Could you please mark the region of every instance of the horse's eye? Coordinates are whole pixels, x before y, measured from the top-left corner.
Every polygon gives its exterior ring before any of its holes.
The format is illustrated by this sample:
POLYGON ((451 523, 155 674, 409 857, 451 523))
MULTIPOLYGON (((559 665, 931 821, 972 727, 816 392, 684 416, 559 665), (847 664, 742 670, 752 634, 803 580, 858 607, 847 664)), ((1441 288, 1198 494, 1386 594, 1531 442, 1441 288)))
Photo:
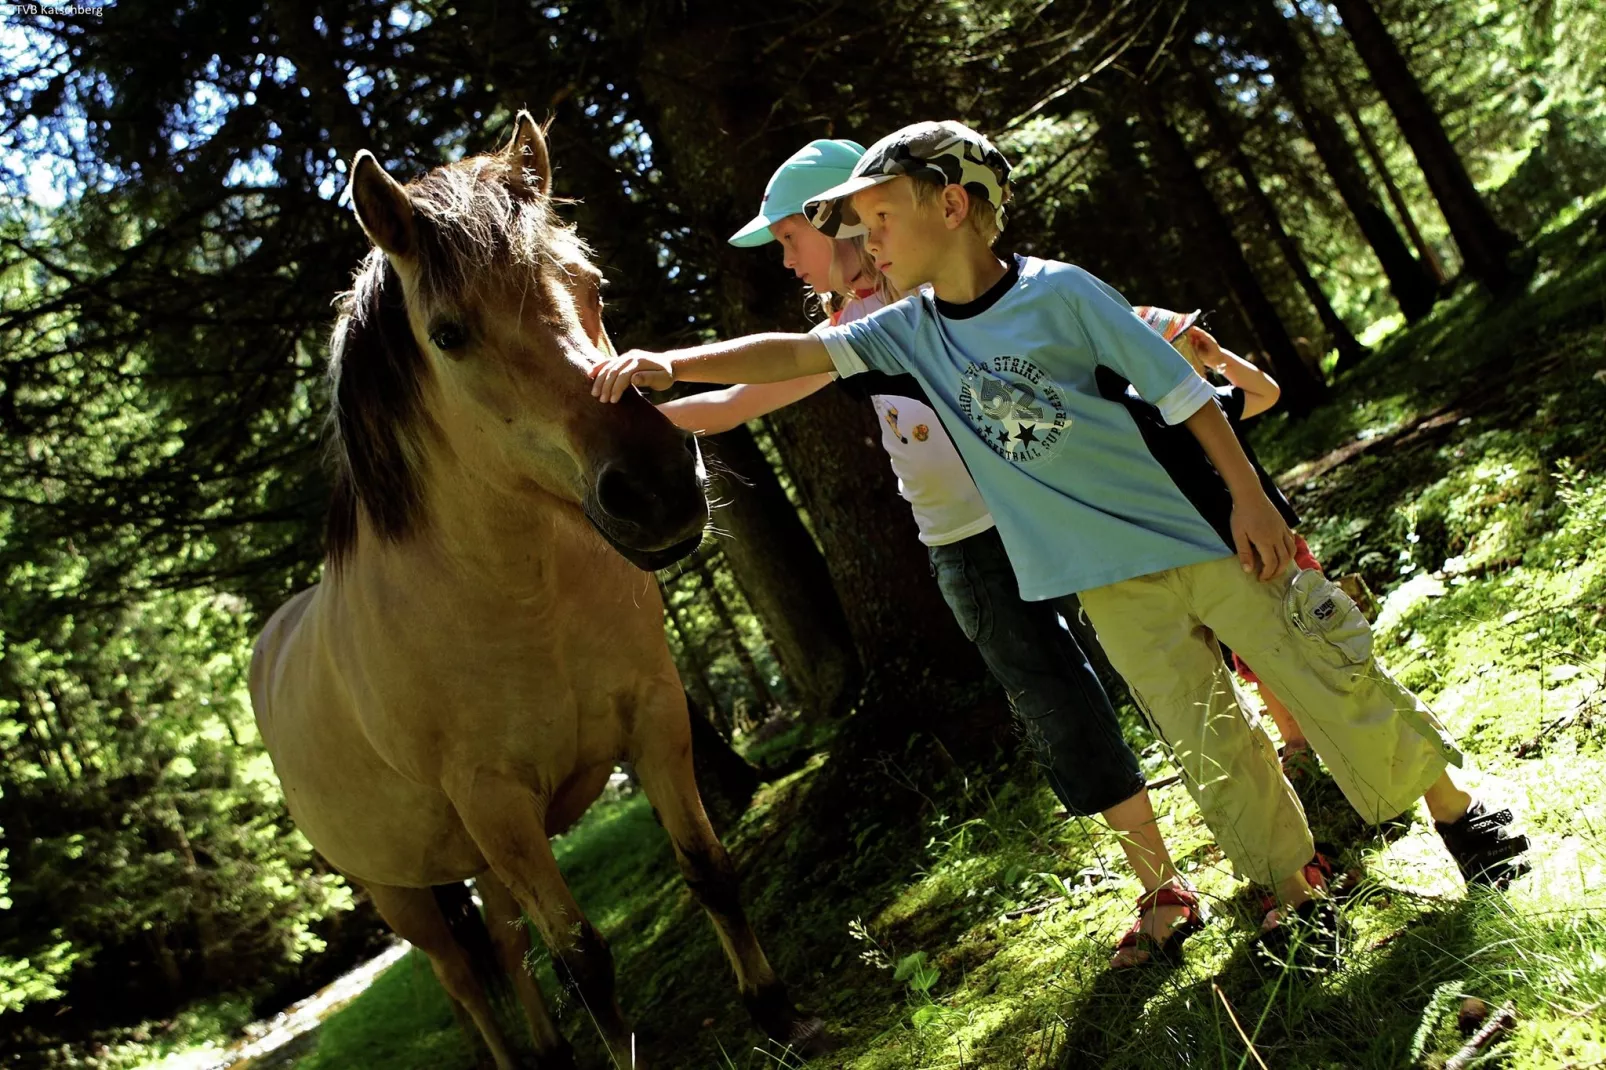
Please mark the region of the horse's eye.
POLYGON ((461 325, 454 323, 446 323, 435 328, 430 335, 430 340, 437 348, 448 353, 465 345, 467 341, 467 333, 461 325))

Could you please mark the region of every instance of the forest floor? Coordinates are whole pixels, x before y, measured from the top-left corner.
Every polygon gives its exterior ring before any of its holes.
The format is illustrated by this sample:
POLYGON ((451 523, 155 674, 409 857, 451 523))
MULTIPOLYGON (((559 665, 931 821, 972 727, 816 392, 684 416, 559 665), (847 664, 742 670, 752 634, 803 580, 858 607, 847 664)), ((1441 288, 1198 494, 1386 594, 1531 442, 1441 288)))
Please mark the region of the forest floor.
MULTIPOLYGON (((1188 944, 1182 968, 1109 973, 1109 949, 1129 923, 1137 885, 1118 868, 1119 848, 1095 822, 1058 818, 1054 798, 1023 758, 982 776, 944 775, 921 743, 865 774, 887 807, 859 807, 825 844, 796 816, 829 802, 812 796, 837 756, 826 747, 805 768, 764 786, 727 842, 739 862, 747 906, 774 962, 801 1005, 828 1018, 844 1046, 812 1066, 858 1070, 1086 1067, 1440 1067, 1465 1042, 1456 1020, 1464 996, 1517 1007, 1517 1025, 1494 1050, 1512 1067, 1606 1066, 1606 537, 1606 199, 1551 226, 1528 247, 1534 275, 1525 293, 1497 304, 1466 286, 1424 322, 1389 333, 1368 360, 1336 381, 1334 401, 1304 422, 1268 417, 1255 434, 1262 461, 1287 474, 1312 547, 1333 573, 1360 571, 1381 599, 1380 648, 1387 666, 1432 703, 1468 751, 1471 785, 1518 810, 1534 843, 1534 868, 1505 894, 1465 889, 1422 812, 1378 830, 1360 826, 1335 793, 1310 799, 1312 823, 1368 875, 1345 911, 1350 953, 1336 974, 1312 977, 1262 971, 1247 950, 1256 923, 1244 884, 1233 877, 1180 785, 1157 790, 1154 800, 1175 855, 1215 906, 1215 921, 1188 944)), ((621 1000, 654 1067, 752 1068, 800 1065, 788 1055, 758 1046, 712 931, 688 895, 644 797, 598 806, 557 847, 576 894, 615 949, 621 1000)), ((426 963, 415 951, 325 1025, 299 1070, 446 1070, 474 1063, 426 963)), ((566 1005, 560 1015, 586 1066, 608 1065, 584 1012, 566 1005)), ((1151 777, 1169 772, 1156 746, 1143 754, 1151 777)), ((550 964, 537 971, 554 994, 550 964)))

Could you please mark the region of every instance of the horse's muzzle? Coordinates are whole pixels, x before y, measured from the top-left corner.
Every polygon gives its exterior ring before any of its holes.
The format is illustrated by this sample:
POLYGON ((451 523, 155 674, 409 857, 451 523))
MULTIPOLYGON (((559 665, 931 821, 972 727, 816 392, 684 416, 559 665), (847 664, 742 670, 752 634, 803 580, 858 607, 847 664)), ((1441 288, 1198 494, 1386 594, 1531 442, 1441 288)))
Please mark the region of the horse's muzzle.
POLYGON ((669 566, 698 549, 709 514, 701 455, 694 435, 676 431, 681 440, 670 456, 610 459, 599 467, 583 506, 587 517, 614 549, 638 567, 651 571, 669 566))

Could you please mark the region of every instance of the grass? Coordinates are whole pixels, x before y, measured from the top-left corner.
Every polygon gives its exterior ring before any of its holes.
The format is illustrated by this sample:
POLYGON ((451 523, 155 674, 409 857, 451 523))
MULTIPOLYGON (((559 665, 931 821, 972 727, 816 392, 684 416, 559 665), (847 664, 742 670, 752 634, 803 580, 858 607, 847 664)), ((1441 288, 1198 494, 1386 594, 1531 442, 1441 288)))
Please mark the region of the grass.
MULTIPOLYGON (((1128 923, 1136 886, 1116 865, 1118 846, 1094 822, 1056 820, 1054 799, 1023 761, 966 778, 945 774, 921 741, 864 775, 859 805, 829 843, 818 841, 811 818, 832 808, 818 793, 841 756, 821 752, 804 769, 765 787, 729 840, 741 866, 747 904, 772 958, 803 1004, 829 1018, 845 1046, 817 1065, 848 1070, 1082 1067, 1359 1067, 1440 1066, 1463 1042, 1455 1017, 1464 996, 1517 1004, 1520 1023, 1497 1050, 1508 1067, 1606 1066, 1606 720, 1599 705, 1606 685, 1606 436, 1606 204, 1597 200, 1532 243, 1533 285, 1500 305, 1469 288, 1424 322, 1383 337, 1374 356, 1337 384, 1334 402, 1299 425, 1273 417, 1256 434, 1262 459, 1281 471, 1358 440, 1396 436, 1294 490, 1312 545, 1333 570, 1362 572, 1385 601, 1379 631, 1384 660, 1434 705, 1470 752, 1469 782, 1518 807, 1536 844, 1536 869, 1504 895, 1465 890, 1424 817, 1378 830, 1357 828, 1340 805, 1316 806, 1311 815, 1370 875, 1347 911, 1352 951, 1342 971, 1316 979, 1261 973, 1244 950, 1254 923, 1243 894, 1180 788, 1158 791, 1155 802, 1175 854, 1216 906, 1217 921, 1191 942, 1183 969, 1114 975, 1104 968, 1111 944, 1128 923), (1412 433, 1423 417, 1448 409, 1453 418, 1412 433)), ((787 1056, 757 1047, 714 936, 676 877, 667 844, 642 798, 594 810, 558 847, 576 893, 616 949, 621 997, 657 1067, 752 1068, 794 1065, 787 1056)), ((471 1064, 428 971, 409 959, 333 1020, 301 1067, 463 1068, 471 1064)), ((560 1009, 585 1066, 607 1065, 582 1013, 560 1009)))
POLYGON ((385 973, 349 1008, 332 1016, 320 1029, 315 1050, 294 1064, 301 1070, 345 1070, 350 1067, 429 1068, 474 1065, 468 1038, 457 1028, 448 999, 437 982, 426 956, 415 950, 385 973))

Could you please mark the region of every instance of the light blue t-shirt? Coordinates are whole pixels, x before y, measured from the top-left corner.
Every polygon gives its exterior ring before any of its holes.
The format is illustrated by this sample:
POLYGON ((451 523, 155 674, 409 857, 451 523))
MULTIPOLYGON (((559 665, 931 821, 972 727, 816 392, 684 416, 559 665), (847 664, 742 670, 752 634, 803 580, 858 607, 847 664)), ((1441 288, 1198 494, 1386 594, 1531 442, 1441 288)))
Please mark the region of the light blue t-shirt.
POLYGON ((843 377, 872 370, 912 374, 925 389, 982 493, 1010 555, 1024 600, 1043 600, 1232 553, 1154 456, 1124 405, 1100 396, 1094 372, 1102 364, 1127 380, 1174 425, 1213 400, 1213 390, 1174 349, 1134 314, 1120 294, 1084 270, 1069 264, 1018 257, 1009 275, 976 301, 956 307, 926 295, 911 296, 862 319, 817 332, 843 377))

